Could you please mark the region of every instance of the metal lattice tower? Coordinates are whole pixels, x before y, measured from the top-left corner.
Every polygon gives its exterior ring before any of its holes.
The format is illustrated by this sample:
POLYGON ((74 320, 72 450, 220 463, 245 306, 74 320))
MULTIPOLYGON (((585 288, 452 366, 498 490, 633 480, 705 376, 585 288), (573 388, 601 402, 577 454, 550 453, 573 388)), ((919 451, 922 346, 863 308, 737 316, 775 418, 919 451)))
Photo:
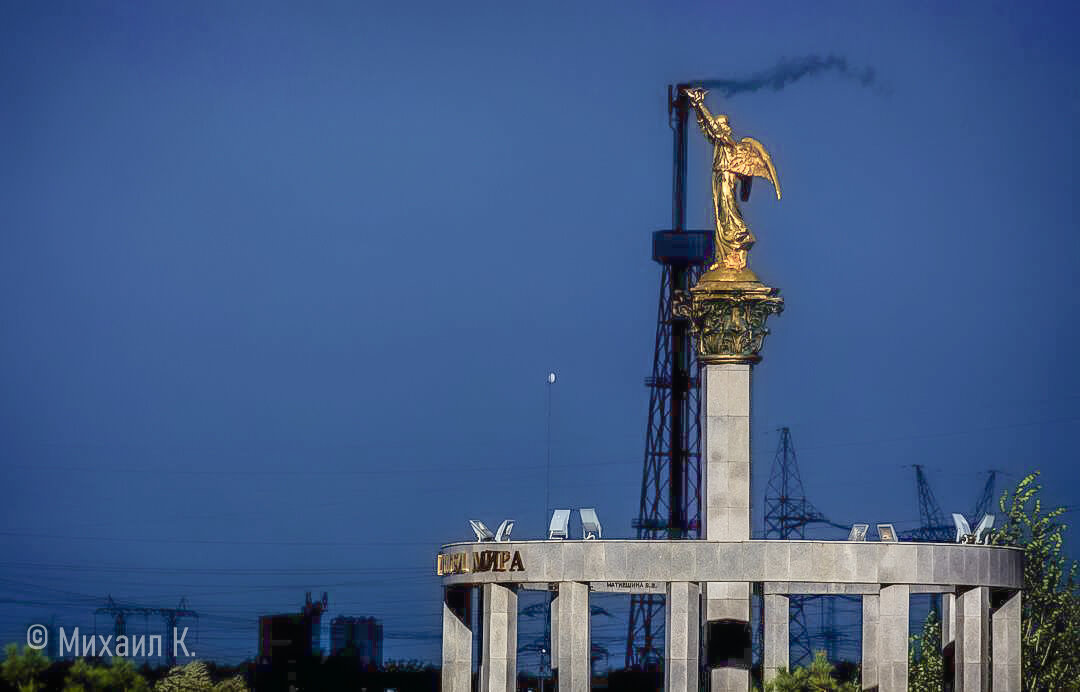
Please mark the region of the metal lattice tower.
MULTIPOLYGON (((920 522, 919 528, 898 533, 901 539, 919 542, 951 542, 955 540, 956 530, 954 523, 946 523, 945 517, 929 484, 922 466, 917 463, 914 467, 916 475, 916 485, 919 502, 920 522)), ((977 499, 972 513, 969 518, 969 523, 974 526, 981 516, 992 508, 997 471, 990 470, 982 491, 977 499)), ((930 606, 940 619, 942 610, 940 595, 932 595, 930 606)))
MULTIPOLYGON (((916 483, 919 503, 920 523, 919 528, 901 533, 900 537, 907 540, 922 542, 951 542, 955 539, 956 531, 954 524, 946 519, 928 482, 922 465, 915 463, 916 483)), ((993 497, 995 488, 997 471, 991 469, 983 489, 976 502, 973 511, 968 518, 970 524, 974 526, 982 515, 992 508, 993 497)))
POLYGON ((994 498, 997 470, 989 470, 986 483, 969 520, 974 525, 980 519, 983 514, 992 512, 994 505, 994 498))
POLYGON ((955 529, 952 523, 946 523, 944 515, 925 476, 922 465, 914 464, 919 505, 920 523, 920 528, 902 534, 902 537, 913 541, 930 542, 951 542, 955 535, 955 529))
POLYGON ((119 604, 109 595, 107 599, 105 605, 95 610, 95 615, 100 614, 110 615, 114 622, 113 636, 122 636, 126 634, 126 627, 129 615, 140 614, 147 618, 151 615, 157 615, 162 618, 165 626, 164 647, 162 653, 165 657, 168 666, 175 666, 174 634, 178 621, 183 618, 194 618, 197 622, 199 617, 198 613, 188 607, 186 597, 181 599, 176 608, 166 608, 156 607, 152 608, 119 604))
MULTIPOLYGON (((676 291, 686 291, 694 284, 711 252, 712 231, 686 231, 686 193, 688 101, 680 88, 668 86, 669 123, 674 135, 674 167, 672 197, 672 230, 653 233, 653 257, 662 267, 652 375, 645 380, 650 393, 639 516, 633 525, 639 539, 674 539, 699 538, 701 534, 700 487, 700 368, 689 337, 687 321, 673 316, 672 305, 676 291)), ((632 597, 625 660, 626 668, 655 669, 662 663, 663 615, 664 597, 652 594, 636 594, 632 597)))
POLYGON ((789 428, 783 427, 778 430, 780 437, 771 471, 765 499, 765 538, 785 540, 805 538, 805 529, 808 524, 817 523, 831 524, 828 519, 807 501, 801 479, 796 455, 789 428))
POLYGON ((849 652, 857 651, 861 637, 850 635, 850 625, 856 621, 861 610, 861 597, 845 596, 833 596, 829 597, 812 597, 819 602, 819 619, 820 631, 816 632, 812 638, 814 651, 824 651, 828 660, 835 663, 841 661, 841 646, 849 652), (846 624, 842 626, 839 622, 841 617, 846 624), (838 606, 844 606, 843 612, 838 606))
MULTIPOLYGON (((806 498, 798 466, 797 459, 789 428, 779 428, 780 438, 771 470, 765 500, 765 538, 783 540, 804 539, 806 525, 813 523, 830 523, 806 498)), ((790 596, 790 617, 791 663, 806 661, 812 657, 811 642, 806 623, 806 612, 809 596, 790 596)), ((761 641, 763 618, 758 617, 759 641, 761 641)))

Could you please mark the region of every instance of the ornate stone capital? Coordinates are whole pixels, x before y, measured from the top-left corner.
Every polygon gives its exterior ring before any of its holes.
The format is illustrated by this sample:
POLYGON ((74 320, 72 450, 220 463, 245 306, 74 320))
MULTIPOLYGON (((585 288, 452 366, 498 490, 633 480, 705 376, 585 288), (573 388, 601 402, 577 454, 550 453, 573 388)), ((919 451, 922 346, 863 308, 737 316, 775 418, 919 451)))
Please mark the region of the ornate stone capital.
POLYGON ((697 337, 699 361, 707 364, 730 363, 758 363, 761 359, 760 352, 767 334, 766 321, 770 315, 781 313, 784 299, 779 296, 779 289, 769 287, 757 281, 710 281, 707 273, 689 293, 678 293, 673 307, 675 315, 689 320, 697 337))

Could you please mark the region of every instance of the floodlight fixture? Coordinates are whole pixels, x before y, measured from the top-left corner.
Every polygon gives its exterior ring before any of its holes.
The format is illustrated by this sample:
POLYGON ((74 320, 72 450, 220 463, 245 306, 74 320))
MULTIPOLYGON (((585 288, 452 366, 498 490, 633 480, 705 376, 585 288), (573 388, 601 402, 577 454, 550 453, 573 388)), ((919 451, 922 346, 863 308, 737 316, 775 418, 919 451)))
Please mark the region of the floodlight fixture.
POLYGON ((963 515, 958 513, 952 513, 952 517, 957 531, 956 536, 956 543, 968 543, 972 534, 969 523, 963 515))
POLYGON ((511 519, 506 519, 501 522, 495 534, 494 539, 497 542, 504 542, 508 541, 515 522, 511 519))
POLYGON ((582 534, 584 539, 602 539, 602 527, 594 508, 581 508, 579 512, 582 524, 582 534))
POLYGON ((549 540, 554 539, 564 539, 568 537, 568 527, 571 511, 570 509, 555 509, 549 527, 549 540))
POLYGON ((989 531, 993 527, 995 519, 995 515, 991 514, 985 514, 976 527, 974 533, 974 542, 979 543, 988 542, 990 537, 989 531), (985 539, 983 538, 985 534, 985 539))
POLYGON ((869 526, 868 524, 862 523, 857 523, 852 525, 847 541, 865 541, 869 526))
POLYGON ((476 520, 469 520, 469 523, 475 535, 478 542, 485 542, 494 540, 495 536, 482 521, 476 520))
POLYGON ((898 540, 896 532, 892 524, 887 523, 883 524, 877 524, 876 527, 878 532, 879 540, 883 542, 897 542, 898 540))

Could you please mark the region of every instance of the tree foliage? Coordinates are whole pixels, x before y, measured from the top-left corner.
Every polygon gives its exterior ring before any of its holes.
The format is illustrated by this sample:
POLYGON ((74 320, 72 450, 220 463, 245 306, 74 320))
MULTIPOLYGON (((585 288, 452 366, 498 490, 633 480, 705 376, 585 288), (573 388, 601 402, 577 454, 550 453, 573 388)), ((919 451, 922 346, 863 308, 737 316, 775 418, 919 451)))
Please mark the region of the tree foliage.
POLYGON ((195 661, 185 665, 173 667, 166 676, 155 685, 154 692, 247 692, 247 686, 241 676, 236 676, 217 683, 214 683, 206 664, 200 661, 195 661))
POLYGON ((21 692, 36 692, 43 689, 40 679, 42 675, 50 666, 48 658, 38 650, 24 646, 21 651, 17 644, 12 643, 7 645, 5 649, 5 660, 0 666, 0 674, 4 681, 21 692))
POLYGON ((1023 478, 1012 494, 1003 493, 999 506, 1006 515, 1006 524, 992 536, 995 544, 1023 547, 1024 553, 1024 580, 1022 600, 1022 632, 1023 686, 1025 690, 1049 690, 1080 689, 1080 591, 1077 584, 1078 563, 1067 559, 1063 551, 1063 539, 1066 526, 1059 518, 1066 510, 1063 506, 1044 513, 1039 495, 1042 486, 1035 483, 1039 471, 1023 478))
POLYGON ((124 658, 113 658, 111 665, 94 665, 79 657, 72 665, 65 680, 64 692, 148 692, 150 687, 131 662, 124 658))
POLYGON ((853 682, 838 681, 834 676, 834 667, 827 659, 823 651, 818 651, 808 667, 797 667, 790 671, 781 668, 773 679, 765 684, 765 692, 858 692, 859 686, 853 682))
POLYGON ((922 633, 911 636, 908 657, 909 673, 908 692, 941 692, 943 688, 944 662, 941 650, 941 624, 935 611, 931 610, 923 625, 922 633))

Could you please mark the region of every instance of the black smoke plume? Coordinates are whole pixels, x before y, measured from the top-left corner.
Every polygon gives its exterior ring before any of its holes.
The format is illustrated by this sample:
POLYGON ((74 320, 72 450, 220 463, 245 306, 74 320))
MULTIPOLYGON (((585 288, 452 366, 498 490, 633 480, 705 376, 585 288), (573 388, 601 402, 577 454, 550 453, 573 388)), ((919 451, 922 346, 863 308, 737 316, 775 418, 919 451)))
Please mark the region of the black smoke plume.
POLYGON ((744 93, 751 93, 764 89, 778 91, 806 77, 826 72, 834 72, 865 87, 873 86, 875 79, 875 74, 872 68, 857 69, 850 66, 846 58, 833 55, 828 56, 811 56, 795 59, 784 59, 771 68, 742 79, 710 80, 701 85, 722 91, 725 96, 729 97, 744 93))

